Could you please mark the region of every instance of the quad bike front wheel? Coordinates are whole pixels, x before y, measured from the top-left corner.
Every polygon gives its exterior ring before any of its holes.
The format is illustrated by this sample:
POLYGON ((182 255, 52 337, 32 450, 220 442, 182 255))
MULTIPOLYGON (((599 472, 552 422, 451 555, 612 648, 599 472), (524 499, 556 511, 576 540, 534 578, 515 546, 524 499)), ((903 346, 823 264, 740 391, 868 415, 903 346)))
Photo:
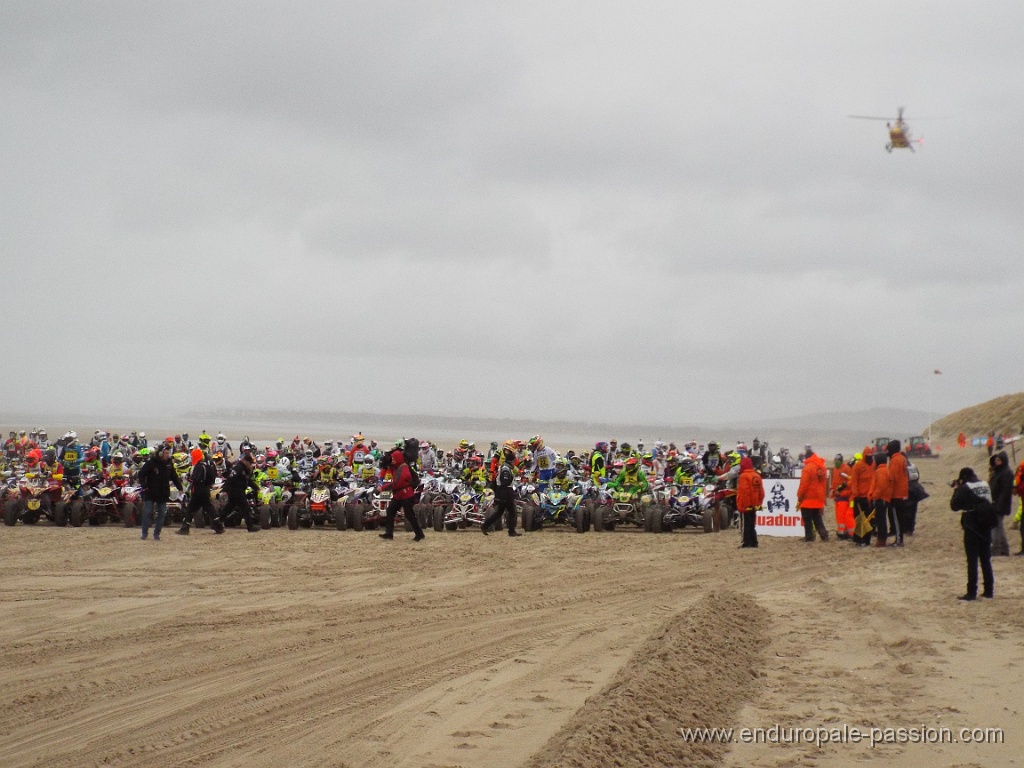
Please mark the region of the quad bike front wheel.
POLYGON ((705 509, 702 514, 702 525, 704 533, 710 533, 714 532, 715 526, 715 516, 713 510, 709 509, 705 509))
POLYGON ((297 506, 293 506, 289 508, 287 516, 287 525, 288 529, 294 531, 298 529, 298 515, 299 511, 297 506))

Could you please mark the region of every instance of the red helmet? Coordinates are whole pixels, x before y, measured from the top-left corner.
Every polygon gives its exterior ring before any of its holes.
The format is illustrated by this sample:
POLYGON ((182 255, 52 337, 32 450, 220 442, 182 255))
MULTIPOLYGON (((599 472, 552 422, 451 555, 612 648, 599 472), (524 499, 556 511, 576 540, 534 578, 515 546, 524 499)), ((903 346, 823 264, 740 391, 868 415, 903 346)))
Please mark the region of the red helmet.
POLYGON ((626 469, 638 467, 638 459, 634 456, 632 456, 626 460, 625 465, 626 469))
POLYGON ((86 453, 86 460, 93 461, 100 458, 100 451, 98 447, 91 447, 86 453))

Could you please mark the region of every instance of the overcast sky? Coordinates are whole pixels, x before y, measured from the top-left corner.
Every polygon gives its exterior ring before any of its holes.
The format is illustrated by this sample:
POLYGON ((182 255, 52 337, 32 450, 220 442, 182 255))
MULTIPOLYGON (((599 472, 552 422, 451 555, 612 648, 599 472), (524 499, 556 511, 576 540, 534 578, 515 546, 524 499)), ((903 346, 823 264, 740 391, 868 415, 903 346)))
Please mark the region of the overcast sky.
POLYGON ((8 320, 0 351, 5 362, 0 411, 186 411, 230 406, 676 423, 887 407, 946 412, 1024 387, 1020 352, 1024 321, 1024 165, 1020 136, 1024 118, 1024 5, 1018 2, 381 2, 0 2, 0 158, 0 306, 8 320), (886 123, 847 119, 848 113, 889 116, 902 104, 921 150, 885 153, 886 123))

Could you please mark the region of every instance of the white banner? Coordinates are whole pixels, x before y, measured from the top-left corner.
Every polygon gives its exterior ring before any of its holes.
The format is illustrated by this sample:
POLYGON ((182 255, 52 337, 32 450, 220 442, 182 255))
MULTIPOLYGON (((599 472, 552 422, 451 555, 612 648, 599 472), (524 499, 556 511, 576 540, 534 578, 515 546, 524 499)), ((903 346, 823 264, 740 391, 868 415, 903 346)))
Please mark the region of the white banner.
POLYGON ((757 523, 756 527, 758 535, 800 537, 805 535, 801 513, 796 510, 799 479, 766 479, 762 480, 765 488, 764 510, 757 513, 757 523))

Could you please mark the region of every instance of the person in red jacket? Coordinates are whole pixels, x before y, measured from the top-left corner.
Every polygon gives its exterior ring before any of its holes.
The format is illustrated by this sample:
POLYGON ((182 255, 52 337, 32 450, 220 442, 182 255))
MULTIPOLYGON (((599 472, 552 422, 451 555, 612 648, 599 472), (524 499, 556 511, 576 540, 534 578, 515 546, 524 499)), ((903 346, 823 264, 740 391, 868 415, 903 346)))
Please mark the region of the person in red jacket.
POLYGON ((865 545, 870 539, 871 527, 871 505, 869 494, 874 472, 872 465, 873 461, 872 449, 866 446, 861 453, 855 454, 850 476, 850 495, 852 499, 855 525, 852 541, 858 545, 865 545))
POLYGON ((797 510, 801 511, 805 532, 805 541, 814 542, 816 530, 822 541, 828 541, 828 533, 823 520, 823 512, 827 496, 827 485, 828 477, 824 460, 808 446, 797 493, 797 510))
POLYGON ((417 542, 422 541, 425 537, 414 510, 414 500, 416 489, 410 467, 405 461, 403 450, 396 449, 391 454, 391 479, 383 484, 381 490, 392 490, 392 499, 386 510, 386 528, 385 533, 380 534, 381 539, 390 540, 394 538, 394 530, 395 518, 399 509, 404 509, 405 519, 411 523, 415 534, 413 540, 417 542))
POLYGON ((883 547, 887 546, 888 530, 888 520, 892 497, 892 481, 888 462, 888 458, 885 454, 879 453, 874 457, 875 471, 870 491, 870 495, 874 512, 874 528, 877 535, 876 546, 883 547))
POLYGON ((851 538, 854 532, 854 518, 850 503, 851 498, 850 485, 852 468, 846 463, 842 454, 837 454, 834 459, 834 466, 830 473, 829 494, 833 501, 835 510, 837 539, 842 540, 847 540, 851 538))
POLYGON ((756 529, 756 513, 763 508, 764 492, 762 478, 754 468, 752 459, 748 457, 743 457, 740 463, 740 473, 737 480, 737 490, 736 501, 737 509, 742 515, 742 530, 743 542, 740 548, 758 548, 756 529))
POLYGON ((889 457, 889 473, 892 486, 892 496, 890 504, 890 530, 895 539, 892 546, 904 547, 904 532, 908 527, 909 493, 909 479, 908 464, 905 454, 901 452, 901 445, 899 440, 891 440, 887 445, 886 451, 889 457))

